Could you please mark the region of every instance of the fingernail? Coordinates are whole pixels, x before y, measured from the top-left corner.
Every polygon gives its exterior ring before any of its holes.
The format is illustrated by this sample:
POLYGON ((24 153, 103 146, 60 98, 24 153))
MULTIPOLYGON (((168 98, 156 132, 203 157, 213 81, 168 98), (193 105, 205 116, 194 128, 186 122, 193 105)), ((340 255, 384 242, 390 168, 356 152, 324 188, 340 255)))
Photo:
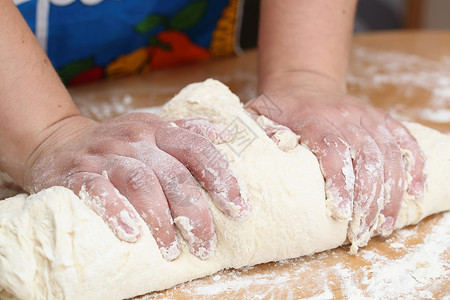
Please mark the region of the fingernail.
POLYGON ((215 251, 217 243, 217 237, 215 233, 212 238, 208 241, 199 245, 196 245, 195 249, 193 253, 195 256, 203 260, 204 260, 210 257, 215 251))
POLYGON ((353 207, 352 202, 349 200, 343 200, 339 205, 339 211, 341 215, 340 216, 344 219, 346 220, 351 219, 352 215, 352 211, 353 207))
POLYGON ((364 222, 365 217, 361 213, 357 211, 356 214, 350 222, 348 230, 348 240, 351 241, 352 247, 351 245, 350 253, 355 254, 358 248, 361 247, 366 246, 370 238, 372 233, 370 229, 364 222))
POLYGON ((300 136, 296 135, 296 134, 289 130, 285 130, 281 129, 281 130, 276 131, 274 135, 270 138, 278 145, 279 149, 285 152, 290 152, 294 150, 299 144, 300 136))
POLYGON ((218 208, 223 211, 226 215, 235 220, 241 221, 247 219, 251 214, 252 207, 251 202, 249 198, 249 193, 245 185, 240 178, 236 173, 234 169, 230 167, 230 171, 231 173, 227 181, 229 183, 234 181, 233 185, 237 186, 238 190, 231 190, 229 184, 225 185, 219 192, 210 192, 210 195, 213 199, 218 208), (231 193, 234 196, 230 196, 231 193))
POLYGON ((204 260, 208 258, 212 253, 214 253, 217 242, 217 238, 214 232, 213 236, 209 240, 205 241, 198 239, 193 233, 193 227, 190 222, 188 218, 184 216, 181 216, 174 219, 174 222, 179 230, 181 234, 186 242, 191 253, 198 258, 204 260))
POLYGON ((241 210, 238 216, 237 215, 237 220, 243 221, 244 220, 250 217, 251 215, 252 210, 251 201, 248 200, 248 197, 246 197, 246 200, 245 200, 240 197, 239 198, 239 205, 241 208, 241 210))
POLYGON ((227 128, 220 124, 213 124, 207 131, 207 136, 210 141, 215 144, 220 144, 224 143, 231 142, 232 138, 232 137, 227 129, 227 128))
POLYGON ((351 219, 353 210, 353 206, 352 202, 348 199, 344 199, 332 188, 326 188, 326 206, 328 214, 338 220, 347 220, 351 219))
POLYGON ((416 200, 417 200, 423 197, 425 189, 425 183, 422 181, 414 181, 416 182, 412 182, 409 189, 409 193, 415 196, 416 200))
POLYGON ((124 241, 129 242, 137 242, 139 239, 142 233, 141 227, 135 214, 126 210, 122 210, 118 217, 114 216, 109 218, 108 222, 111 228, 118 238, 124 241))
MULTIPOLYGON (((128 210, 123 210, 117 215, 109 217, 105 208, 105 202, 104 197, 95 196, 91 196, 87 191, 84 183, 79 193, 80 199, 90 208, 99 215, 102 219, 106 221, 114 234, 121 240, 128 242, 134 242, 138 241, 142 233, 142 229, 139 223, 139 219, 137 215, 133 212, 131 204, 126 200, 128 210)), ((116 189, 116 193, 123 199, 125 199, 122 195, 121 196, 116 189)))
POLYGON ((381 213, 380 216, 383 216, 384 220, 378 227, 376 231, 377 231, 377 233, 383 236, 387 236, 392 233, 392 232, 394 228, 395 222, 394 218, 390 216, 386 217, 384 217, 381 213))
POLYGON ((177 240, 165 247, 161 247, 160 250, 162 256, 165 260, 170 261, 174 260, 175 259, 181 254, 181 249, 180 251, 179 245, 177 240))
POLYGON ((354 238, 352 242, 352 246, 356 247, 356 249, 363 247, 367 245, 369 241, 371 236, 371 232, 369 230, 363 229, 363 230, 357 233, 356 238, 354 238))
POLYGON ((250 201, 246 201, 241 197, 237 197, 232 201, 227 198, 224 193, 210 192, 211 197, 212 197, 219 208, 228 216, 234 220, 245 220, 250 216, 251 212, 251 208, 250 201))

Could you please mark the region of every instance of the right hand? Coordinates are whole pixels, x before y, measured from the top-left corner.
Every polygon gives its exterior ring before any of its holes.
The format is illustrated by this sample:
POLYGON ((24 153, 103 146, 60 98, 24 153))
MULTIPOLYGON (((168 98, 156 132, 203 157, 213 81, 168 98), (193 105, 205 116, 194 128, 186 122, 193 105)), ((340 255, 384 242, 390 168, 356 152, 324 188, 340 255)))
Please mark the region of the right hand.
POLYGON ((148 225, 165 260, 174 260, 180 253, 175 226, 179 229, 191 252, 199 258, 205 259, 214 251, 216 238, 213 220, 201 188, 195 179, 208 191, 217 207, 230 217, 236 219, 245 217, 249 211, 249 204, 239 187, 237 179, 230 168, 228 162, 214 146, 208 138, 217 143, 223 142, 226 138, 221 135, 224 131, 222 127, 197 119, 166 121, 155 115, 143 113, 135 113, 122 116, 104 123, 99 123, 80 116, 75 116, 61 121, 54 125, 55 130, 30 156, 25 166, 24 187, 27 191, 33 193, 52 186, 64 186, 79 194, 89 207, 102 217, 119 239, 129 242, 136 242, 141 234, 136 211, 148 225))
MULTIPOLYGON (((309 72, 292 72, 273 81, 261 96, 246 104, 246 108, 256 117, 265 115, 275 122, 290 129, 299 136, 300 143, 310 149, 317 158, 325 180, 327 207, 334 218, 349 221, 348 238, 352 243, 352 252, 359 247, 366 245, 374 231, 383 235, 388 235, 393 231, 401 206, 403 196, 406 191, 413 200, 420 201, 424 193, 426 178, 424 171, 425 157, 417 141, 401 123, 395 120, 386 112, 366 104, 348 94, 337 84, 326 76, 309 72)), ((266 132, 275 126, 269 126, 266 132)))

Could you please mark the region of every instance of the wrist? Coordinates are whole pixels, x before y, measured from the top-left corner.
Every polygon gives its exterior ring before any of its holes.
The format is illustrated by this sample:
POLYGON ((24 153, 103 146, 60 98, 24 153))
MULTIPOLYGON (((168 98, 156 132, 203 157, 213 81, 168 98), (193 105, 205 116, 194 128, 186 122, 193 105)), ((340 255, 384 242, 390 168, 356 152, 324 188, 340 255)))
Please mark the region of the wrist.
POLYGON ((37 162, 41 161, 44 157, 57 155, 58 149, 70 143, 76 143, 76 137, 80 135, 88 129, 95 121, 89 119, 82 116, 78 113, 69 115, 52 124, 40 133, 35 145, 24 160, 20 167, 16 172, 16 178, 14 178, 25 190, 31 192, 33 191, 32 186, 34 185, 36 178, 40 175, 34 173, 44 171, 36 168, 37 162))

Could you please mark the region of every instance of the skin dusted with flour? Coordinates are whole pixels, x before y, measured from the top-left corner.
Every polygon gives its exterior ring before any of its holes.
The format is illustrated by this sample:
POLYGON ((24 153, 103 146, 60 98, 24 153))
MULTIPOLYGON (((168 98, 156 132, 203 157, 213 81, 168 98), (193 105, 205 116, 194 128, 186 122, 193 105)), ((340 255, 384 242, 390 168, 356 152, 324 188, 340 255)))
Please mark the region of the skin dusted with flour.
MULTIPOLYGON (((214 80, 188 86, 163 108, 162 117, 167 118, 204 117, 210 122, 224 125, 231 134, 231 141, 216 146, 227 158, 240 182, 247 189, 252 207, 251 215, 240 221, 232 220, 216 207, 209 196, 205 194, 216 227, 217 249, 208 259, 202 260, 191 254, 186 244, 181 240, 182 252, 178 258, 171 262, 164 260, 150 231, 141 218, 142 236, 136 244, 120 241, 98 215, 87 207, 74 193, 64 187, 51 187, 31 196, 21 195, 0 202, 0 298, 39 299, 63 298, 72 299, 102 298, 121 299, 167 288, 179 283, 211 274, 225 268, 234 268, 301 256, 336 247, 347 242, 348 221, 334 219, 327 210, 324 180, 317 159, 309 150, 299 145, 286 151, 281 150, 242 106, 237 97, 231 93, 227 87, 214 80)), ((406 124, 421 146, 426 157, 428 181, 423 198, 418 202, 413 197, 405 198, 396 224, 397 228, 416 223, 427 215, 450 209, 450 187, 446 181, 450 175, 450 137, 416 124, 406 124)))

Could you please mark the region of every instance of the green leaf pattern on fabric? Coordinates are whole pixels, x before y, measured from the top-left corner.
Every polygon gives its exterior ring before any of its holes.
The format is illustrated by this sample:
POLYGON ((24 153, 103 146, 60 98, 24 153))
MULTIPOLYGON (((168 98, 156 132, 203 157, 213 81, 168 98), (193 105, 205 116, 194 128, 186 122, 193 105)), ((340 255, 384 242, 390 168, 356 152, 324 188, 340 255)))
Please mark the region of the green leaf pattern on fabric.
MULTIPOLYGON (((200 21, 204 15, 206 11, 208 4, 208 0, 199 0, 191 3, 186 6, 180 11, 170 20, 164 16, 153 14, 150 15, 134 26, 134 29, 141 34, 145 34, 149 32, 157 27, 161 25, 166 29, 181 31, 186 30, 192 27, 200 21)), ((149 39, 150 44, 156 44, 153 40, 149 39)))
POLYGON ((208 0, 200 0, 191 3, 185 7, 172 18, 169 23, 169 29, 180 30, 180 31, 188 29, 192 27, 200 21, 204 14, 206 10, 208 4, 208 0))
POLYGON ((92 57, 90 58, 76 61, 68 64, 58 70, 58 74, 62 80, 64 84, 68 84, 71 80, 79 74, 88 70, 94 66, 94 58, 92 57))
POLYGON ((153 14, 152 14, 148 16, 143 20, 133 27, 138 32, 142 34, 144 34, 154 29, 160 25, 165 23, 164 21, 164 17, 159 15, 153 14))

